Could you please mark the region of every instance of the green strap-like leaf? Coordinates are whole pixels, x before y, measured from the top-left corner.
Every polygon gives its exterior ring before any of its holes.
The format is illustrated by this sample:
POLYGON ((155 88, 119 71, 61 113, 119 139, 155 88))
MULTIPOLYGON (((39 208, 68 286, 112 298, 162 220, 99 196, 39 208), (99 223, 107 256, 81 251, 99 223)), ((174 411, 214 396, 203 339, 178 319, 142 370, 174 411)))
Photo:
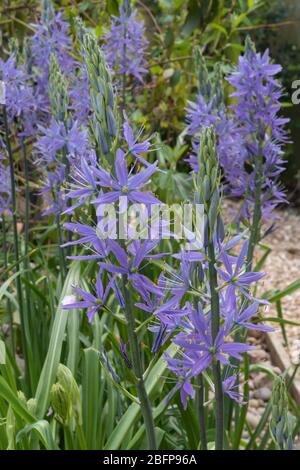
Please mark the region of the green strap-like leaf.
MULTIPOLYGON (((132 403, 126 412, 122 417, 118 424, 109 438, 105 446, 105 450, 115 450, 119 449, 125 437, 129 432, 135 422, 138 418, 141 411, 140 406, 135 403, 132 403)), ((165 360, 161 357, 157 362, 150 372, 145 382, 146 390, 149 396, 153 393, 161 378, 167 366, 165 360)), ((170 345, 166 352, 172 357, 174 357, 178 349, 178 347, 174 345, 170 345)))
POLYGON ((31 432, 34 431, 37 433, 39 438, 47 450, 58 450, 58 447, 55 442, 52 434, 50 426, 48 421, 44 420, 40 420, 36 422, 25 426, 17 435, 16 439, 17 443, 26 435, 31 432))
POLYGON ((274 291, 270 293, 266 293, 263 297, 267 299, 269 301, 273 303, 287 296, 288 295, 290 295, 297 290, 300 289, 300 279, 298 279, 290 284, 284 289, 280 291, 274 291))
POLYGON ((71 266, 64 284, 58 307, 56 312, 50 339, 49 347, 42 371, 40 377, 36 393, 37 407, 37 417, 42 418, 45 414, 49 401, 49 396, 51 387, 54 382, 57 370, 60 360, 62 346, 64 339, 68 316, 70 314, 76 315, 76 311, 63 310, 61 306, 63 300, 65 296, 72 294, 72 286, 78 284, 80 272, 80 267, 78 263, 73 263, 71 266))
POLYGON ((22 418, 25 422, 30 423, 34 423, 36 420, 35 416, 30 413, 24 404, 13 391, 2 376, 0 376, 0 396, 9 404, 10 404, 15 413, 22 418))

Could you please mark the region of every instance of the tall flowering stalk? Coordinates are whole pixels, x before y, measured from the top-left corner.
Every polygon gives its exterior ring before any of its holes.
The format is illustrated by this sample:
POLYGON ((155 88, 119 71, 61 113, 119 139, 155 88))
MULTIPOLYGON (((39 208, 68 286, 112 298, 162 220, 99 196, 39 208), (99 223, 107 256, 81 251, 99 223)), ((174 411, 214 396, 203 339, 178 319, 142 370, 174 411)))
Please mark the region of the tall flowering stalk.
MULTIPOLYGON (((197 176, 197 202, 204 204, 204 211, 205 221, 208 239, 207 246, 209 281, 211 300, 211 333, 212 343, 215 344, 220 328, 220 307, 219 296, 217 290, 218 286, 216 265, 216 257, 214 241, 213 237, 216 233, 217 223, 220 216, 220 192, 219 185, 220 181, 218 161, 217 162, 215 137, 214 133, 207 130, 202 134, 201 145, 198 155, 198 164, 199 168, 197 176)), ((216 449, 222 449, 223 445, 224 431, 223 427, 224 423, 223 398, 222 380, 221 376, 220 361, 214 360, 212 366, 216 403, 216 449)))
MULTIPOLYGON (((82 260, 91 260, 98 259, 99 270, 94 295, 79 288, 74 289, 82 300, 69 304, 64 303, 64 308, 87 308, 90 322, 96 314, 106 310, 106 300, 110 291, 114 291, 126 318, 132 368, 135 375, 137 390, 145 425, 149 449, 156 449, 155 433, 151 405, 145 389, 140 343, 136 331, 136 325, 133 296, 135 291, 143 296, 147 293, 159 294, 160 290, 153 282, 140 272, 143 268, 144 261, 158 242, 129 242, 106 239, 101 240, 101 229, 106 227, 103 223, 103 217, 98 215, 96 224, 98 228, 84 224, 74 223, 66 224, 66 228, 81 235, 81 239, 72 241, 72 245, 77 244, 82 245, 89 253, 76 257, 82 260), (104 288, 105 270, 108 274, 108 282, 104 288)), ((121 197, 129 202, 139 202, 147 205, 159 202, 151 193, 141 190, 147 184, 150 177, 156 170, 156 164, 150 165, 142 172, 132 175, 128 174, 128 154, 118 147, 116 155, 115 167, 113 171, 109 172, 103 167, 95 162, 94 171, 90 174, 93 179, 94 196, 91 201, 97 208, 96 213, 99 214, 99 208, 104 204, 115 202, 121 197)), ((71 192, 73 197, 81 196, 79 184, 77 194, 73 184, 71 192)))
POLYGON ((44 163, 46 167, 46 182, 41 192, 45 197, 47 207, 44 212, 48 214, 54 213, 56 218, 57 232, 59 244, 59 255, 61 272, 64 277, 66 274, 66 262, 64 252, 61 246, 63 242, 60 219, 62 211, 66 208, 64 185, 68 171, 70 168, 66 150, 65 140, 61 135, 65 134, 67 124, 69 100, 67 86, 65 77, 62 73, 56 57, 52 55, 50 63, 49 80, 48 90, 50 106, 53 117, 51 123, 50 128, 44 128, 40 126, 40 135, 37 140, 36 147, 40 156, 39 161, 44 163), (52 131, 52 136, 49 135, 49 130, 52 131))
POLYGON ((107 67, 103 51, 99 48, 95 35, 91 33, 87 33, 83 35, 82 46, 82 50, 89 86, 89 93, 93 116, 91 126, 91 131, 93 135, 93 139, 96 144, 96 151, 99 162, 103 163, 103 159, 106 159, 111 166, 113 159, 114 145, 116 140, 117 132, 116 104, 111 76, 107 67))
POLYGON ((240 178, 240 154, 244 152, 241 136, 237 126, 237 122, 229 111, 224 102, 224 96, 221 70, 218 64, 214 68, 213 76, 209 76, 205 61, 198 47, 195 51, 196 73, 198 76, 198 93, 196 97, 196 101, 189 101, 186 109, 187 131, 187 135, 192 136, 192 145, 193 151, 188 160, 193 171, 198 171, 198 160, 197 155, 199 148, 201 131, 203 127, 213 126, 217 137, 217 154, 219 162, 226 179, 227 184, 225 189, 233 196, 239 196, 243 190, 240 178))
POLYGON ((52 117, 48 126, 39 125, 39 133, 36 144, 38 159, 37 163, 42 163, 46 174, 46 182, 42 190, 47 205, 44 214, 53 214, 57 217, 68 208, 64 185, 72 170, 73 165, 77 162, 86 157, 90 149, 88 142, 86 129, 82 127, 78 121, 74 121, 70 109, 70 103, 66 78, 61 69, 55 56, 52 56, 50 64, 50 77, 48 89, 50 106, 52 117))
MULTIPOLYGON (((4 266, 4 270, 6 271, 8 267, 7 244, 7 239, 6 237, 7 233, 6 218, 12 216, 11 206, 12 208, 12 199, 11 184, 9 167, 7 164, 5 156, 0 153, 0 214, 0 218, 2 225, 3 241, 2 248, 3 246, 4 266)), ((11 304, 10 300, 8 298, 7 303, 7 309, 9 314, 10 324, 10 328, 11 346, 13 354, 15 350, 13 332, 13 318, 11 304)))
POLYGON ((281 71, 281 66, 271 63, 268 50, 261 54, 256 52, 254 45, 248 37, 246 44, 246 50, 244 55, 239 58, 239 62, 235 70, 227 79, 236 90, 231 94, 238 101, 232 107, 239 126, 239 131, 244 143, 245 150, 240 156, 240 177, 243 182, 245 200, 241 214, 246 218, 252 217, 251 235, 248 254, 248 269, 251 269, 255 245, 260 241, 260 231, 262 220, 267 220, 273 217, 272 211, 280 203, 285 202, 285 195, 279 183, 279 178, 284 168, 282 145, 287 142, 287 136, 285 128, 288 119, 278 116, 281 107, 280 100, 283 93, 280 83, 273 77, 281 71))
POLYGON ((5 100, 8 124, 10 125, 17 120, 21 121, 23 130, 22 135, 33 135, 36 124, 36 118, 37 106, 34 88, 31 83, 30 76, 27 72, 24 64, 19 64, 16 55, 16 51, 6 60, 0 60, 0 78, 4 85, 5 89, 5 100))
POLYGON ((11 205, 12 194, 11 191, 11 185, 9 168, 7 164, 6 159, 4 155, 0 154, 0 185, 1 189, 0 194, 0 217, 2 218, 6 216, 12 216, 11 205))
POLYGON ((24 307, 24 301, 21 280, 20 273, 17 272, 21 269, 20 258, 20 252, 18 231, 17 222, 17 209, 16 186, 15 172, 13 154, 11 144, 11 138, 8 120, 7 106, 3 104, 3 120, 5 136, 5 143, 8 156, 10 177, 10 184, 11 210, 13 227, 14 254, 15 258, 17 275, 16 280, 17 293, 21 327, 22 348, 25 358, 25 362, 27 373, 28 371, 27 343, 28 339, 26 333, 28 330, 28 319, 25 314, 24 307))
MULTIPOLYGON (((195 241, 197 249, 182 252, 176 256, 180 261, 180 271, 164 281, 167 298, 153 311, 160 320, 165 334, 172 335, 172 341, 181 348, 177 359, 166 356, 169 369, 178 376, 178 382, 170 393, 169 398, 180 389, 182 404, 186 408, 188 397, 195 398, 195 393, 193 379, 203 379, 202 375, 204 371, 212 375, 215 404, 216 430, 216 449, 223 449, 224 429, 224 394, 243 405, 238 389, 238 377, 232 374, 235 360, 242 361, 242 354, 252 349, 248 344, 236 341, 236 332, 241 329, 254 329, 269 331, 269 327, 251 323, 251 318, 258 313, 259 304, 264 302, 254 298, 251 292, 251 286, 263 277, 263 273, 245 272, 248 239, 244 239, 239 255, 232 253, 233 248, 246 237, 246 233, 242 233, 231 239, 226 235, 221 216, 221 192, 219 162, 218 164, 214 129, 205 127, 201 133, 198 157, 198 172, 195 177, 195 201, 204 207, 204 233, 202 239, 199 235, 195 241)), ((204 422, 200 413, 202 431, 202 447, 206 443, 204 422)))
POLYGON ((243 220, 252 219, 248 258, 248 269, 251 270, 255 245, 260 241, 260 227, 262 222, 274 217, 273 211, 279 203, 285 202, 285 195, 279 182, 280 175, 284 169, 283 152, 282 147, 287 141, 285 126, 288 120, 279 116, 281 106, 280 99, 283 93, 280 83, 273 77, 281 70, 281 66, 271 63, 268 51, 263 54, 257 53, 253 43, 247 38, 245 54, 239 58, 238 65, 226 79, 234 89, 232 96, 236 103, 229 107, 224 106, 222 92, 222 80, 215 79, 215 83, 211 84, 205 63, 200 54, 198 62, 198 69, 200 84, 196 102, 190 102, 187 111, 187 133, 193 137, 193 144, 194 152, 189 160, 193 170, 197 172, 197 151, 199 147, 199 134, 203 126, 214 125, 217 137, 217 154, 226 180, 225 191, 230 195, 244 198, 241 214, 243 220))
POLYGON ((122 77, 122 93, 123 109, 125 109, 126 101, 126 87, 128 77, 133 77, 142 83, 143 79, 142 76, 147 72, 145 56, 145 52, 148 44, 145 34, 144 23, 138 20, 136 10, 131 11, 130 0, 124 0, 120 8, 120 13, 119 17, 115 16, 113 18, 110 31, 104 37, 106 42, 104 46, 107 61, 112 70, 118 75, 122 77))
POLYGON ((150 148, 147 143, 139 145, 133 138, 133 133, 127 118, 123 126, 123 145, 118 138, 115 98, 109 72, 106 65, 104 55, 97 45, 96 39, 90 32, 83 35, 83 54, 89 82, 89 90, 93 113, 91 128, 91 137, 96 144, 97 159, 92 160, 84 167, 79 163, 74 167, 73 180, 68 196, 73 202, 73 207, 84 204, 88 199, 96 209, 96 219, 90 225, 86 223, 67 223, 66 228, 75 234, 79 233, 80 237, 64 246, 80 244, 88 252, 75 258, 90 261, 99 260, 94 295, 78 287, 74 288, 79 300, 72 302, 64 301, 64 308, 87 308, 90 322, 94 316, 108 310, 107 301, 109 294, 113 291, 125 315, 129 345, 129 359, 123 344, 123 355, 126 365, 131 364, 145 426, 149 449, 156 449, 156 439, 151 405, 144 385, 142 353, 140 342, 136 332, 135 301, 136 294, 145 295, 151 293, 159 295, 161 290, 141 272, 145 263, 158 242, 140 242, 132 240, 129 232, 129 241, 110 239, 100 235, 110 226, 110 221, 106 222, 101 211, 102 205, 119 202, 118 213, 120 217, 128 203, 141 203, 147 206, 159 202, 151 193, 143 190, 149 179, 157 170, 157 163, 150 165, 139 156, 150 148), (146 164, 142 171, 134 172, 138 159, 146 164), (130 156, 134 157, 134 162, 130 164, 130 156))
POLYGON ((40 23, 31 25, 35 31, 31 41, 33 73, 37 82, 37 96, 40 107, 47 107, 48 103, 48 90, 49 75, 51 56, 55 55, 59 63, 63 68, 67 75, 71 73, 74 67, 74 60, 70 54, 72 43, 69 33, 69 25, 65 20, 61 12, 55 12, 52 0, 41 0, 41 12, 40 23))

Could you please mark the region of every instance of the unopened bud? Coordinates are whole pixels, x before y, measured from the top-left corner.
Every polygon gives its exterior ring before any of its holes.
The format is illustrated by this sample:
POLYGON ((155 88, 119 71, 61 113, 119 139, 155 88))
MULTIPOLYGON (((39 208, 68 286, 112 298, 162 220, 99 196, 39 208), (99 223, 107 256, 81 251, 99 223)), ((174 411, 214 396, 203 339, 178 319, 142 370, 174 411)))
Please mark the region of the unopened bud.
POLYGON ((55 417, 64 425, 68 425, 70 420, 71 414, 71 404, 69 399, 68 394, 61 384, 56 383, 51 387, 50 398, 51 405, 55 413, 55 417))
POLYGON ((284 379, 280 376, 276 378, 273 386, 272 395, 272 415, 270 425, 270 429, 271 435, 277 447, 282 450, 290 450, 292 447, 292 422, 291 418, 288 414, 288 399, 286 385, 284 379))
POLYGON ((82 419, 81 410, 81 404, 80 393, 78 385, 73 376, 71 371, 67 367, 62 364, 60 364, 58 368, 57 376, 58 382, 64 389, 67 393, 71 406, 73 415, 77 423, 81 424, 82 419))

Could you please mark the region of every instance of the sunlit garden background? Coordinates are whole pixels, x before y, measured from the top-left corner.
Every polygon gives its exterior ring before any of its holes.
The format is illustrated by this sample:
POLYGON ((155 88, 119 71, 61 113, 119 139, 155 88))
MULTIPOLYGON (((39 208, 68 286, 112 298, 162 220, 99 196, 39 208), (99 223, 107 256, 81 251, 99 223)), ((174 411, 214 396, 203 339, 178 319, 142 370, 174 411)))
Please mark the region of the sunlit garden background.
POLYGON ((2 0, 0 7, 0 445, 0 450, 276 450, 300 449, 300 247, 300 1, 213 0, 2 0), (130 217, 123 236, 112 236, 113 216, 102 211, 104 203, 116 206, 118 230, 128 207, 130 217), (201 208, 201 230, 197 230, 197 213, 191 216, 192 225, 179 217, 186 206, 201 208), (162 213, 170 207, 168 227, 162 213))

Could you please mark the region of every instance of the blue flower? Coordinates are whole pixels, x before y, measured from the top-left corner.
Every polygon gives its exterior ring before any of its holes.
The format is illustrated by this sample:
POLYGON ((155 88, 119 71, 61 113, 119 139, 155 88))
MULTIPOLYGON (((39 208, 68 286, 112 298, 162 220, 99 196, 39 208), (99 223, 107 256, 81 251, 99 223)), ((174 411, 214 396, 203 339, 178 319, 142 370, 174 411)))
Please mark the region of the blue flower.
POLYGON ((103 37, 106 41, 104 48, 106 54, 106 58, 109 65, 119 75, 127 75, 135 77, 137 80, 142 81, 142 75, 147 73, 145 56, 145 52, 148 42, 145 37, 144 23, 137 20, 137 12, 135 9, 131 14, 121 5, 120 12, 120 17, 113 16, 113 18, 110 31, 103 37))

